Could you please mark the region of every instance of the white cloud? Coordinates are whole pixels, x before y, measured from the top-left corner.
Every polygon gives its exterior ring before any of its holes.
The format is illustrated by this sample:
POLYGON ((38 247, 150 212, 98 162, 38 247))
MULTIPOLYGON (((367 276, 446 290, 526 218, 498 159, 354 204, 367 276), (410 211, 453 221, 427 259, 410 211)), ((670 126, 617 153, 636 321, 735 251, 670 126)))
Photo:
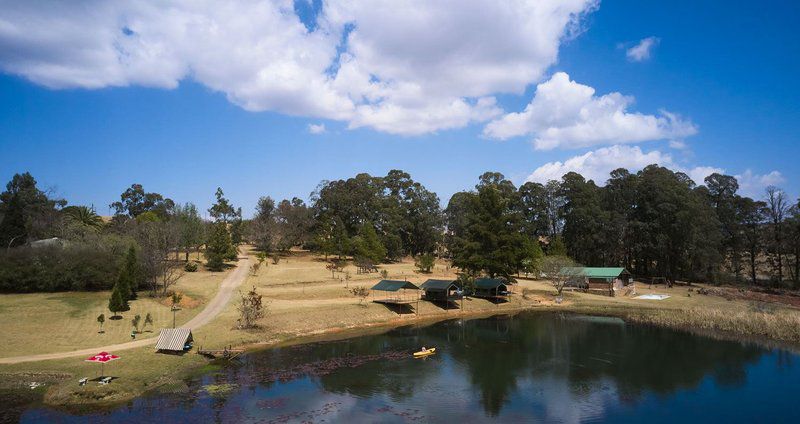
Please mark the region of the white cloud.
POLYGON ((317 135, 322 134, 326 132, 326 128, 324 123, 319 123, 321 124, 309 124, 308 127, 308 132, 312 134, 317 135))
POLYGON ((558 161, 546 163, 535 170, 526 180, 543 183, 552 180, 558 180, 565 174, 569 172, 578 172, 587 179, 591 179, 602 185, 609 177, 609 173, 615 169, 624 168, 633 171, 637 171, 651 164, 667 164, 672 165, 673 161, 670 155, 655 151, 645 153, 637 146, 613 145, 570 158, 562 162, 558 161))
MULTIPOLYGON (((670 154, 655 150, 648 152, 643 152, 639 146, 614 145, 602 148, 572 157, 564 161, 556 161, 547 163, 539 167, 528 176, 526 181, 544 183, 550 180, 558 180, 565 174, 569 172, 576 172, 600 185, 604 185, 608 179, 611 171, 620 168, 625 168, 632 172, 636 172, 651 164, 655 164, 669 168, 675 171, 684 172, 698 185, 703 185, 706 177, 714 173, 726 174, 726 169, 710 166, 704 166, 686 167, 676 162, 670 154)), ((784 177, 779 171, 774 170, 766 174, 755 174, 748 168, 743 173, 734 175, 739 184, 739 194, 756 199, 762 199, 765 188, 771 185, 778 186, 786 181, 784 177)))
POLYGON ((549 80, 539 84, 532 100, 522 112, 507 114, 489 123, 484 129, 484 136, 501 140, 524 135, 532 135, 535 148, 539 150, 548 150, 556 148, 576 148, 607 144, 632 143, 665 139, 679 142, 682 138, 695 134, 698 130, 693 123, 667 111, 661 111, 657 116, 626 111, 635 99, 615 92, 596 97, 594 88, 571 81, 568 74, 560 72, 553 75, 549 80))
POLYGON ((641 40, 634 46, 626 50, 626 55, 629 61, 639 62, 647 60, 651 57, 652 51, 659 43, 660 39, 654 36, 650 36, 641 40))
POLYGON ((419 134, 486 121, 500 114, 493 96, 498 93, 522 93, 528 85, 541 79, 546 69, 556 61, 562 39, 575 33, 583 16, 596 8, 599 0, 519 0, 499 2, 493 0, 389 1, 326 0, 310 31, 295 13, 292 0, 180 1, 165 3, 154 0, 60 2, 56 1, 18 2, 0 0, 0 69, 52 88, 95 88, 138 85, 171 89, 188 77, 226 95, 230 101, 250 111, 267 111, 347 122, 350 128, 369 127, 396 134, 419 134))
POLYGON ((741 174, 735 176, 739 184, 739 193, 756 199, 761 199, 764 195, 765 189, 769 186, 778 186, 782 184, 786 181, 782 174, 778 171, 774 170, 766 174, 761 175, 755 174, 749 169, 741 174))
POLYGON ((608 180, 610 172, 619 168, 625 168, 632 172, 636 172, 651 164, 655 164, 685 173, 697 183, 702 185, 704 178, 713 173, 725 173, 724 169, 706 166, 700 166, 687 168, 677 163, 670 154, 655 150, 648 152, 643 152, 639 146, 614 145, 588 152, 582 155, 575 156, 564 161, 557 161, 544 164, 529 175, 526 181, 531 181, 543 183, 550 180, 558 180, 565 174, 569 172, 576 172, 602 186, 608 180))

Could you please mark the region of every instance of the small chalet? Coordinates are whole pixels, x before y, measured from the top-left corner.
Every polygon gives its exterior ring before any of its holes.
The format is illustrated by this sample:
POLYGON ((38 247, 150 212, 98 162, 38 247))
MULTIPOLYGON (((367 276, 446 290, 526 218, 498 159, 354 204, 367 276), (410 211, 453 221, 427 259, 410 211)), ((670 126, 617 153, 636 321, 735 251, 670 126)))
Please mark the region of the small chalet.
POLYGON ((428 279, 420 287, 424 292, 423 298, 428 301, 443 302, 447 302, 457 300, 461 298, 461 288, 457 281, 451 280, 428 279))
POLYGON ((568 285, 573 287, 591 292, 613 296, 632 282, 632 277, 630 272, 623 268, 617 267, 568 267, 561 270, 561 276, 567 276, 570 280, 568 285))

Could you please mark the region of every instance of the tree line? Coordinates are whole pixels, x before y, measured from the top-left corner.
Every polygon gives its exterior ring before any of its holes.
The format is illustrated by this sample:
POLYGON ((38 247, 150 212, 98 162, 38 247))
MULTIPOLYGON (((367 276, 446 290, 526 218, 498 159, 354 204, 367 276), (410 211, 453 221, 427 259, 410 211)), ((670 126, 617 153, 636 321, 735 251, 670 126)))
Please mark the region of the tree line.
POLYGON ((652 164, 636 173, 621 169, 613 170, 603 187, 575 172, 566 173, 561 180, 545 183, 527 182, 517 188, 500 173, 484 173, 474 190, 454 193, 445 211, 447 219, 447 246, 455 265, 466 270, 508 277, 541 262, 541 250, 552 255, 565 254, 576 261, 589 266, 623 266, 639 277, 661 277, 672 282, 680 279, 691 281, 767 284, 783 287, 800 287, 800 201, 792 203, 784 191, 775 187, 768 187, 760 201, 740 195, 738 182, 734 177, 715 173, 705 178, 703 185, 698 185, 685 174, 652 164))
POLYGON ((30 173, 16 174, 0 195, 0 291, 110 290, 120 278, 122 268, 134 274, 124 278, 132 291, 143 289, 154 295, 166 295, 182 273, 197 270, 197 261, 189 261, 192 253, 203 253, 207 268, 218 271, 237 258, 239 245, 247 243, 275 257, 299 246, 335 260, 353 260, 360 269, 373 270, 377 264, 411 256, 431 267, 433 255, 449 259, 465 276, 490 275, 512 279, 521 273, 540 273, 547 257, 567 257, 588 266, 623 266, 637 276, 693 281, 765 284, 784 287, 800 287, 800 206, 779 189, 770 186, 759 200, 740 195, 737 180, 732 176, 712 174, 699 186, 685 174, 652 164, 635 174, 618 168, 602 186, 574 172, 544 184, 527 182, 518 187, 498 172, 481 174, 474 189, 453 194, 443 211, 438 196, 401 170, 393 170, 380 178, 363 173, 347 179, 321 182, 311 195, 309 205, 297 197, 277 202, 267 195, 258 199, 255 216, 246 220, 219 188, 205 220, 194 203, 178 204, 161 194, 147 191, 139 184, 132 184, 111 206, 115 215, 104 219, 90 206, 72 205, 39 188, 30 173))

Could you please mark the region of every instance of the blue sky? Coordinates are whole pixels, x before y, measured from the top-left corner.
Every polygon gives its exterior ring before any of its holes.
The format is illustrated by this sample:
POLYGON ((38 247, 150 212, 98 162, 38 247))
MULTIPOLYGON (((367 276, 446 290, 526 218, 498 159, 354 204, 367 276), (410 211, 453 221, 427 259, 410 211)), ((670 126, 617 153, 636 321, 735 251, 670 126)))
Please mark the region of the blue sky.
POLYGON ((554 6, 546 21, 481 22, 482 14, 497 19, 487 4, 448 10, 390 10, 358 10, 327 2, 296 8, 304 21, 317 27, 296 29, 301 20, 285 7, 262 19, 295 29, 292 38, 272 34, 243 7, 226 11, 178 10, 175 15, 193 13, 240 28, 250 25, 256 29, 225 40, 199 30, 194 44, 176 35, 175 20, 146 20, 148 11, 105 8, 93 14, 22 5, 0 19, 0 177, 5 182, 16 172, 30 171, 44 187, 50 187, 73 204, 95 205, 101 214, 134 181, 176 200, 208 208, 219 185, 233 202, 250 214, 259 196, 306 198, 321 180, 344 178, 363 172, 381 176, 391 169, 403 169, 447 201, 453 192, 472 187, 482 171, 499 170, 516 183, 553 178, 572 169, 599 180, 614 165, 636 168, 652 160, 699 177, 713 169, 742 177, 745 193, 758 195, 766 184, 776 183, 795 197, 800 189, 796 159, 800 154, 800 82, 799 4, 792 2, 603 2, 598 5, 572 0, 571 19, 554 6), (629 58, 628 51, 647 37, 655 37, 648 58, 629 58), (346 79, 340 62, 369 77, 346 79), (311 134, 309 125, 325 125, 321 134, 311 134), (429 27, 418 23, 419 16, 431 16, 429 27), (107 39, 108 28, 126 28, 107 39), (242 56, 228 52, 243 47, 242 56), (245 51, 263 45, 266 50, 245 51))

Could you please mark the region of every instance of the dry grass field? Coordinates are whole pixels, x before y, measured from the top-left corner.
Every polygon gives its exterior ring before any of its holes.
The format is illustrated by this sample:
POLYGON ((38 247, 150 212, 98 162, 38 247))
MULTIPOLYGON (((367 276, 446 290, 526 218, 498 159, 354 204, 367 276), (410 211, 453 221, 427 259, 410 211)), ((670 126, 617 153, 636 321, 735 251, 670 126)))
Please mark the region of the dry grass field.
MULTIPOLYGON (((107 309, 110 292, 73 292, 0 295, 0 337, 3 341, 0 357, 68 351, 129 341, 132 328, 131 319, 137 314, 141 315, 143 323, 146 313, 152 314, 154 323, 136 338, 156 336, 160 328, 172 327, 173 315, 168 299, 152 298, 143 290, 137 299, 129 303, 132 310, 118 314, 123 317, 117 321, 109 319, 112 314, 107 309), (105 314, 106 318, 102 334, 96 320, 99 314, 105 314)), ((182 295, 181 308, 176 314, 177 325, 188 320, 202 310, 206 302, 213 297, 225 273, 215 273, 207 271, 201 266, 197 273, 185 273, 173 288, 182 295)))

